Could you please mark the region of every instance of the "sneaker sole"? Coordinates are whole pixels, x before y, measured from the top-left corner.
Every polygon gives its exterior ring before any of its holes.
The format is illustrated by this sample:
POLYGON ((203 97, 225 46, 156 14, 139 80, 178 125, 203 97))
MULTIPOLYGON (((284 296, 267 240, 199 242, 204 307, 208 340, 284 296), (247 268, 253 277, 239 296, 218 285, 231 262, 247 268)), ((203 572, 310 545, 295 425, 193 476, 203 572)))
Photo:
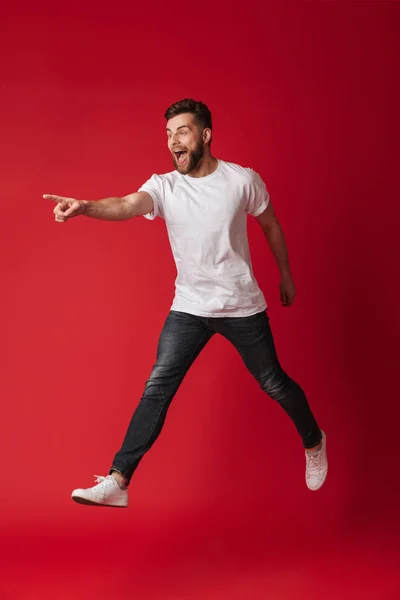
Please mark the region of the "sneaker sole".
POLYGON ((103 504, 102 504, 79 497, 76 497, 72 496, 72 500, 79 504, 93 506, 111 508, 126 508, 129 506, 127 505, 103 504))

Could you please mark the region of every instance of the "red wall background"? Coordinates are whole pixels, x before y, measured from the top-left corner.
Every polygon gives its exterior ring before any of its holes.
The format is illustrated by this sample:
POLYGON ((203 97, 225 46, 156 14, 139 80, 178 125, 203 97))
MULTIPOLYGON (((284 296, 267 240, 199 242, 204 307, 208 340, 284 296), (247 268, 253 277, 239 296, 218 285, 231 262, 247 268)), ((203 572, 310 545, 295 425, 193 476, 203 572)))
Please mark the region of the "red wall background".
POLYGON ((266 599, 307 598, 313 584, 329 598, 394 599, 395 559, 387 553, 398 542, 398 391, 396 382, 399 356, 398 143, 399 4, 392 2, 303 2, 276 6, 250 0, 244 4, 96 5, 15 5, 4 12, 0 24, 1 88, 0 92, 2 389, 1 444, 3 462, 0 502, 3 553, 1 598, 118 598, 122 592, 139 598, 266 599), (325 487, 314 495, 305 488, 303 451, 295 430, 280 408, 264 395, 246 371, 234 349, 221 338, 214 338, 190 371, 172 404, 163 433, 131 481, 129 511, 99 511, 71 503, 70 490, 92 484, 92 473, 105 474, 120 443, 153 364, 158 336, 172 300, 175 272, 164 224, 140 218, 118 224, 79 218, 62 225, 54 223, 51 204, 42 199, 43 192, 92 199, 133 192, 152 174, 173 168, 166 146, 163 115, 167 106, 186 95, 205 101, 214 114, 214 155, 256 169, 264 178, 287 237, 299 298, 290 310, 279 307, 278 275, 260 228, 250 220, 249 231, 255 272, 269 303, 271 321, 282 364, 306 391, 315 414, 328 435, 330 473, 325 487), (322 562, 315 570, 306 560, 313 556, 322 562), (327 567, 339 569, 342 579, 327 567))

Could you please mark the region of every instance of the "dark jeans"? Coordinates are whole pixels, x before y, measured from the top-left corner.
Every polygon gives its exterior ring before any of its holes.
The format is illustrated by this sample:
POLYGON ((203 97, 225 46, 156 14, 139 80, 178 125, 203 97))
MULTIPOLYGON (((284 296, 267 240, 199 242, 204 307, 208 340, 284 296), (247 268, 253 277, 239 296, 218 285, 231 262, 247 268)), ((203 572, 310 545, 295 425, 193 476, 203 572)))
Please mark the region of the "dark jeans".
POLYGON ((321 441, 322 435, 302 390, 281 368, 276 352, 267 314, 263 312, 247 317, 228 317, 208 318, 175 311, 170 311, 161 333, 157 350, 157 359, 149 379, 146 383, 143 396, 133 415, 121 448, 115 457, 110 472, 118 471, 129 481, 143 456, 151 447, 160 433, 163 426, 168 408, 186 373, 203 348, 215 333, 221 334, 234 345, 242 357, 247 368, 267 394, 282 406, 294 423, 302 439, 305 448, 311 448, 321 441))

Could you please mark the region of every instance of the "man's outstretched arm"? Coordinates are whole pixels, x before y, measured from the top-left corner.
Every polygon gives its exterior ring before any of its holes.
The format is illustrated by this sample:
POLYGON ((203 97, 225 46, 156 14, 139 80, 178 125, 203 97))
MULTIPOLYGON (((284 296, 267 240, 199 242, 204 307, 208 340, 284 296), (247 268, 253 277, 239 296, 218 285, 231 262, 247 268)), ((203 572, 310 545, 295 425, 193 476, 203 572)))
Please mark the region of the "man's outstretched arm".
POLYGON ((120 221, 125 220, 152 212, 153 208, 153 201, 151 195, 146 192, 136 192, 123 197, 112 197, 94 201, 62 197, 54 195, 46 194, 43 197, 56 203, 54 213, 56 222, 66 222, 69 218, 81 215, 99 219, 114 221, 120 221))

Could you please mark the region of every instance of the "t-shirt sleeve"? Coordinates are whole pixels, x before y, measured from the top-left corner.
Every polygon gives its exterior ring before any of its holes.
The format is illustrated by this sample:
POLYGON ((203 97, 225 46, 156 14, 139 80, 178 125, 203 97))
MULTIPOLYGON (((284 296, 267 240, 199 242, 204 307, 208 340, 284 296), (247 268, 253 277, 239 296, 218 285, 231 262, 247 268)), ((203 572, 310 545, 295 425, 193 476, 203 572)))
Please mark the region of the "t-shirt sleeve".
POLYGON ((260 176, 256 172, 251 169, 248 169, 250 180, 246 185, 246 212, 251 215, 257 217, 266 209, 269 203, 269 195, 264 182, 260 176))
POLYGON ((150 220, 154 220, 158 216, 164 219, 164 188, 162 178, 160 175, 154 175, 140 187, 138 191, 142 191, 146 192, 150 194, 153 200, 153 211, 144 215, 144 217, 150 220))

